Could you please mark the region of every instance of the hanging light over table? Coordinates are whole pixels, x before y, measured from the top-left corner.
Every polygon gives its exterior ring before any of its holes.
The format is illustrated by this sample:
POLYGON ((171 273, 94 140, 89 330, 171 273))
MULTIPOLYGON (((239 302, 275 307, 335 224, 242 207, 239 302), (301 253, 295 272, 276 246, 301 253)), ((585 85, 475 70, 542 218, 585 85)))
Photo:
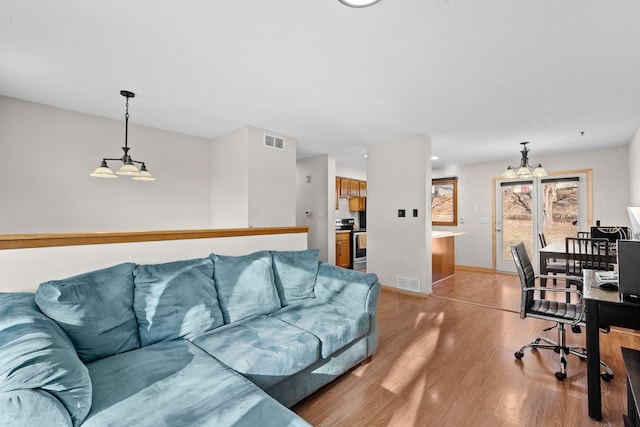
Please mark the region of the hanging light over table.
POLYGON ((133 160, 128 153, 130 149, 128 146, 128 128, 129 112, 128 114, 129 98, 135 97, 135 93, 121 89, 120 94, 126 98, 125 129, 125 146, 121 147, 124 153, 121 158, 103 158, 100 166, 93 171, 90 175, 94 177, 105 178, 117 178, 118 175, 130 176, 133 180, 151 181, 156 180, 147 169, 144 162, 133 160), (109 167, 106 161, 118 161, 122 161, 122 166, 115 174, 109 167), (140 165, 139 169, 136 164, 140 165))
POLYGON ((360 8, 370 6, 376 3, 381 0, 339 0, 341 3, 347 6, 356 8, 360 8))
POLYGON ((526 145, 530 142, 523 142, 519 143, 523 146, 521 153, 522 156, 520 166, 516 168, 517 167, 508 166, 506 170, 502 176, 507 179, 524 178, 529 178, 533 176, 540 177, 547 176, 547 172, 539 162, 534 168, 529 163, 528 155, 529 151, 526 145))

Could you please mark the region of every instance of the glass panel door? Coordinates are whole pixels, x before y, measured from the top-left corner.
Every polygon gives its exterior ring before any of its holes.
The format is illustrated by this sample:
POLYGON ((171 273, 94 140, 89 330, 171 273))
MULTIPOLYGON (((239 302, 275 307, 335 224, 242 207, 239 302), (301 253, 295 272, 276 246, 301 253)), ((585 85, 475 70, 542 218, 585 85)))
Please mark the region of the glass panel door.
POLYGON ((554 242, 564 243, 565 237, 575 237, 578 230, 588 230, 587 211, 588 213, 587 181, 586 174, 576 174, 556 175, 524 181, 512 181, 500 180, 496 181, 496 225, 495 230, 496 252, 496 271, 515 272, 515 266, 510 251, 512 245, 523 241, 534 266, 538 272, 539 251, 540 247, 538 233, 544 232, 547 244, 554 242))
POLYGON ((496 267, 497 271, 515 272, 515 267, 511 253, 511 246, 521 241, 525 244, 528 253, 532 255, 534 242, 532 238, 536 220, 537 199, 534 195, 534 181, 522 181, 514 182, 498 181, 496 191, 496 267))
POLYGON ((543 217, 543 225, 542 229, 546 238, 547 244, 554 242, 564 242, 565 237, 573 237, 577 236, 579 217, 579 181, 578 177, 569 177, 565 178, 542 179, 543 217))

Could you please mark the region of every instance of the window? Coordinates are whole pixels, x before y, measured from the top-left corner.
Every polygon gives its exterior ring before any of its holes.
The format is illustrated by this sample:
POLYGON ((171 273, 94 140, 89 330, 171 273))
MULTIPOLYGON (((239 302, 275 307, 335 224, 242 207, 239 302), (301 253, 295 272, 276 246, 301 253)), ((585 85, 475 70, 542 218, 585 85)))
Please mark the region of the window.
POLYGON ((433 179, 431 192, 432 202, 432 225, 443 226, 457 226, 457 177, 450 177, 448 178, 441 178, 433 179))

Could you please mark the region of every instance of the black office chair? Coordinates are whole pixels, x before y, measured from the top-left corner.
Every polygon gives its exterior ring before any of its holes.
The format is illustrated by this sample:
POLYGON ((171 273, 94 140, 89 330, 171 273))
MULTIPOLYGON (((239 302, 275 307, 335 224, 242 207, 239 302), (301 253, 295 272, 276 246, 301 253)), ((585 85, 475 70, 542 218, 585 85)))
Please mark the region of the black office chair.
MULTIPOLYGON (((516 359, 521 360, 524 356, 524 352, 527 348, 552 350, 559 354, 560 370, 554 373, 557 380, 564 380, 566 376, 567 355, 574 355, 585 361, 587 357, 586 348, 579 345, 567 345, 566 340, 566 325, 573 327, 585 326, 584 313, 585 306, 582 301, 582 292, 576 289, 562 289, 535 287, 536 277, 524 244, 521 242, 511 247, 512 254, 520 279, 522 287, 520 317, 524 319, 528 317, 552 321, 556 324, 544 330, 547 331, 555 327, 558 327, 558 340, 554 341, 545 337, 538 337, 530 343, 520 348, 514 355, 516 359), (552 293, 570 293, 579 295, 578 303, 573 304, 541 298, 535 299, 535 291, 544 291, 552 293)), ((613 377, 612 371, 604 362, 600 362, 604 369, 600 376, 606 381, 610 381, 613 377)))

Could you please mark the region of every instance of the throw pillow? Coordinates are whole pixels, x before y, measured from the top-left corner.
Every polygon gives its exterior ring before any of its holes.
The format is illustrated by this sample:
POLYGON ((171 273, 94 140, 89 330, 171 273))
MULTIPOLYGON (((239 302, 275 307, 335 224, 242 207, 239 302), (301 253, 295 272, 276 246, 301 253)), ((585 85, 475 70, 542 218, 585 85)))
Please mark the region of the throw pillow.
POLYGON ((241 256, 226 256, 211 254, 211 258, 214 262, 214 278, 225 323, 231 323, 249 317, 264 314, 268 314, 278 310, 281 306, 274 283, 271 254, 267 251, 261 251, 252 254, 241 256))
POLYGON ((134 271, 134 310, 137 318, 141 345, 146 346, 156 342, 170 340, 182 337, 188 339, 224 324, 213 279, 213 260, 205 258, 149 265, 137 265, 134 271))
POLYGON ((35 300, 40 309, 65 331, 73 343, 82 361, 86 363, 139 347, 138 328, 133 309, 133 263, 126 263, 78 275, 65 279, 45 282, 40 285, 35 296, 35 300))
POLYGON ((283 306, 287 306, 293 302, 304 299, 314 298, 314 288, 320 260, 318 248, 299 251, 272 251, 274 277, 279 296, 283 306))

